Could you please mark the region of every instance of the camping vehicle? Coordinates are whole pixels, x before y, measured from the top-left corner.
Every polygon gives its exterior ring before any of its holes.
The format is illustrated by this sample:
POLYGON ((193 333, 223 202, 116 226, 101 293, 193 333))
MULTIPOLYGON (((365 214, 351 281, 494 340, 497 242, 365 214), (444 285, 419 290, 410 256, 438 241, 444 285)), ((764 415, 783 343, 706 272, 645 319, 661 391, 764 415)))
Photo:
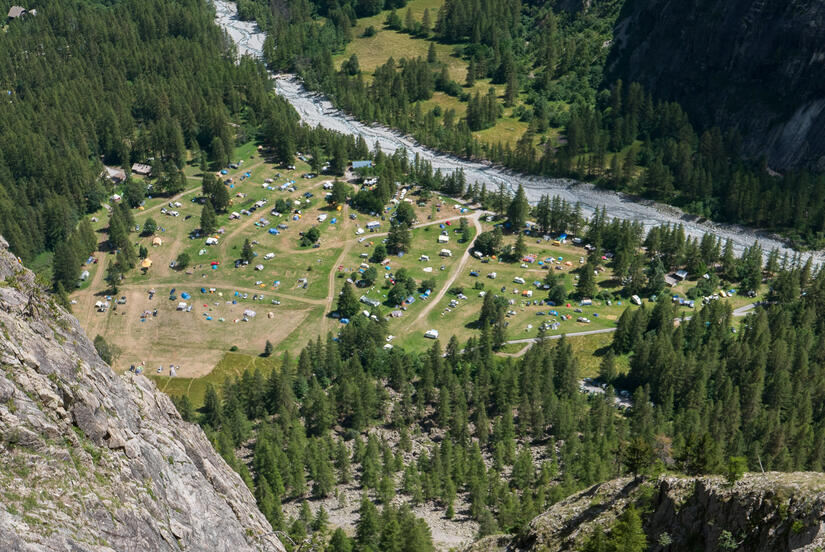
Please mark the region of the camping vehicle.
POLYGON ((419 257, 419 261, 429 261, 430 259, 428 255, 423 254, 419 257))
POLYGON ((438 236, 437 241, 439 243, 445 243, 449 242, 449 236, 443 234, 438 236))
POLYGON ((642 302, 638 295, 632 295, 631 298, 631 302, 636 305, 639 306, 643 303, 642 302))
POLYGON ((267 253, 264 257, 265 260, 269 260, 275 257, 275 254, 271 252, 269 253, 267 253))
POLYGON ((439 334, 438 330, 434 329, 429 329, 431 330, 426 331, 424 335, 424 337, 431 339, 438 339, 439 335, 439 334))
POLYGON ((446 249, 441 249, 439 253, 439 256, 446 257, 452 257, 452 253, 450 250, 446 249))
POLYGON ((577 320, 578 322, 583 323, 590 323, 590 321, 588 318, 584 317, 578 317, 577 320))
POLYGON ((496 279, 497 275, 497 273, 496 272, 492 272, 487 275, 487 277, 490 279, 496 279))
POLYGON ((592 304, 592 300, 587 298, 583 298, 580 302, 580 306, 591 306, 592 304))
POLYGON ((519 284, 525 284, 525 280, 523 278, 516 276, 518 277, 514 277, 513 282, 519 284))

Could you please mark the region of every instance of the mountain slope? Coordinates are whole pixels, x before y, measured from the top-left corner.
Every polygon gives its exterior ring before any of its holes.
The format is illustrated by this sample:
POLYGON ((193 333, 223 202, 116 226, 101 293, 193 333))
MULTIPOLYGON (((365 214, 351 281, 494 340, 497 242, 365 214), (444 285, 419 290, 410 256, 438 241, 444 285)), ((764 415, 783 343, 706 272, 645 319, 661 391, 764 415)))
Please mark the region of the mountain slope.
POLYGON ((545 513, 534 518, 523 535, 512 540, 497 535, 477 542, 464 552, 521 551, 567 551, 580 550, 596 529, 608 531, 632 503, 640 511, 650 551, 687 552, 697 550, 721 550, 790 552, 822 550, 825 540, 825 478, 822 474, 805 472, 787 473, 769 472, 764 474, 749 474, 730 487, 721 477, 679 477, 667 476, 651 481, 621 478, 593 486, 556 504, 545 513))
POLYGON ((0 467, 0 543, 4 551, 28 550, 181 550, 284 551, 243 482, 215 452, 200 428, 182 421, 171 401, 143 376, 118 376, 102 361, 76 321, 40 291, 32 276, 8 251, 6 241, 0 238, 0 467))
POLYGON ((611 80, 639 81, 659 99, 677 100, 701 125, 738 129, 743 136, 744 153, 755 158, 765 156, 770 167, 780 169, 805 166, 825 170, 825 4, 808 0, 747 0, 684 2, 669 0, 627 0, 617 23, 614 43, 607 68, 611 80))

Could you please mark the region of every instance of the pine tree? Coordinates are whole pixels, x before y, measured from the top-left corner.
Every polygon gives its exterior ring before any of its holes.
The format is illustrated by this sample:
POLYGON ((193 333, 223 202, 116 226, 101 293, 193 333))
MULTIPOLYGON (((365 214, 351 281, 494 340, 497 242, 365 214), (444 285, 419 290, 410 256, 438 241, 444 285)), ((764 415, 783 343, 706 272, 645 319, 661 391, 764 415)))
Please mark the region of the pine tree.
MULTIPOLYGON (((428 37, 432 27, 432 25, 429 8, 424 11, 422 18, 421 27, 421 33, 424 37, 428 37)), ((433 53, 432 59, 430 59, 430 55, 428 53, 428 62, 433 63, 435 60, 435 55, 434 50, 433 43, 431 43, 430 48, 433 53)))
POLYGON ((64 290, 75 290, 80 274, 81 262, 71 243, 64 241, 60 241, 55 248, 52 266, 53 281, 56 288, 57 284, 63 285, 64 290))
POLYGON ((647 548, 647 540, 642 526, 642 522, 638 512, 634 506, 629 506, 623 513, 619 519, 612 528, 609 541, 612 548, 615 552, 644 552, 647 548))
POLYGON ((200 229, 202 235, 210 235, 217 229, 217 220, 214 208, 210 200, 207 199, 202 208, 200 220, 200 229))
POLYGON ((254 260, 255 256, 253 251, 252 246, 248 238, 244 242, 242 248, 241 256, 241 260, 245 262, 250 263, 254 260))
POLYGON ((519 261, 523 258, 526 253, 526 245, 523 233, 519 233, 513 249, 513 255, 515 260, 519 261))
POLYGON ((510 231, 515 232, 520 232, 525 226, 530 209, 523 186, 520 184, 507 210, 507 215, 510 231))
POLYGON ((337 306, 337 312, 341 318, 350 318, 359 311, 359 306, 352 287, 350 283, 345 283, 341 293, 339 296, 337 306))

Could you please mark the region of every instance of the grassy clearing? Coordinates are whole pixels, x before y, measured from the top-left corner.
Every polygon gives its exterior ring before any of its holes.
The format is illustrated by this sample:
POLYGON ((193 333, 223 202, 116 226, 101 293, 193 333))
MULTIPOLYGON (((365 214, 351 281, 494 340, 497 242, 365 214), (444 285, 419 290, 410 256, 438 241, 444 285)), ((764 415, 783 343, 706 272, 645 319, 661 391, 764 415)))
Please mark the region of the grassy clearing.
POLYGON ((213 370, 206 376, 195 378, 186 378, 163 376, 159 376, 155 374, 149 374, 150 378, 154 380, 160 389, 170 395, 188 395, 193 404, 194 408, 199 408, 203 405, 206 388, 210 384, 217 388, 221 387, 227 378, 240 377, 246 369, 254 370, 259 369, 266 378, 270 371, 279 367, 280 363, 277 357, 264 358, 259 356, 233 352, 227 352, 213 370))

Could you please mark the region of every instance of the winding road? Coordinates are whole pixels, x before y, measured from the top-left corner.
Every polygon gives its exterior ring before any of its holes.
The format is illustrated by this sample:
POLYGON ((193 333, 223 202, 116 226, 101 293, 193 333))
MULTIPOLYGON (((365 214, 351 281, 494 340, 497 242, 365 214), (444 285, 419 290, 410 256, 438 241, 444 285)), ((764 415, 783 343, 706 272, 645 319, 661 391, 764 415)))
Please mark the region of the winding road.
MULTIPOLYGON (((447 172, 458 169, 463 169, 468 182, 486 183, 489 189, 503 184, 511 190, 521 184, 532 202, 536 201, 544 194, 555 195, 572 203, 580 203, 584 215, 590 215, 597 208, 605 207, 609 216, 641 222, 647 229, 666 223, 683 225, 687 235, 697 237, 710 233, 725 240, 731 239, 738 253, 758 240, 766 252, 774 248, 793 257, 794 252, 780 240, 764 232, 738 226, 707 222, 669 206, 648 201, 644 202, 636 201, 623 194, 598 189, 591 185, 567 179, 536 177, 518 174, 488 163, 466 160, 432 150, 419 144, 415 139, 379 125, 366 125, 334 108, 330 101, 321 95, 306 90, 299 79, 291 75, 273 75, 276 92, 290 102, 304 122, 312 126, 318 125, 347 134, 363 136, 368 143, 379 146, 384 152, 392 152, 403 147, 411 158, 417 155, 432 164, 433 168, 447 172)), ((261 58, 265 34, 255 22, 238 21, 236 4, 225 0, 212 0, 216 10, 216 20, 236 45, 238 54, 261 58)), ((816 265, 825 262, 825 252, 819 250, 810 255, 816 265)))

